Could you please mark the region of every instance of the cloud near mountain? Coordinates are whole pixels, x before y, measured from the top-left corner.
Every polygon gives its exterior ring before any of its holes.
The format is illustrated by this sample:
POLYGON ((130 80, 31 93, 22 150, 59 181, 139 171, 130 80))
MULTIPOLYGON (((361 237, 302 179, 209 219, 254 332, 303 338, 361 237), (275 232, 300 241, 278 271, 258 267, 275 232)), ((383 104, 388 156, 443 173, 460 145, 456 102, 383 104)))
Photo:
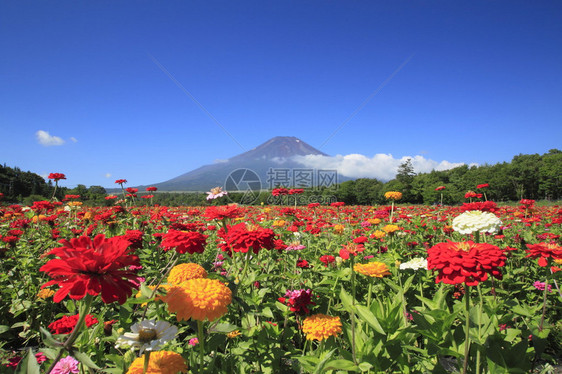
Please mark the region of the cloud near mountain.
POLYGON ((463 163, 454 163, 444 160, 440 162, 425 158, 419 155, 413 156, 405 156, 401 158, 395 158, 390 154, 376 154, 372 157, 368 157, 360 154, 349 154, 345 155, 328 156, 324 155, 314 155, 294 156, 293 160, 308 168, 323 169, 336 169, 340 175, 352 178, 375 178, 383 181, 387 181, 394 178, 400 165, 408 159, 412 158, 412 164, 416 173, 425 173, 434 170, 448 170, 465 164, 463 163))

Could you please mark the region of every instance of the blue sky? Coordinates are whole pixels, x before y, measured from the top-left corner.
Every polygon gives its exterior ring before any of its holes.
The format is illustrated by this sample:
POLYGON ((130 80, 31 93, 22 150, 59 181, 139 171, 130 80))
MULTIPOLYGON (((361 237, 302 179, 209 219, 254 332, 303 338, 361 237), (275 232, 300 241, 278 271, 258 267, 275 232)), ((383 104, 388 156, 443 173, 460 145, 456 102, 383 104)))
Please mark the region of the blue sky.
POLYGON ((552 148, 562 148, 562 11, 561 1, 331 1, 179 1, 16 1, 0 1, 0 162, 44 175, 54 171, 67 174, 66 186, 79 184, 113 187, 115 179, 127 179, 130 186, 161 182, 218 159, 227 159, 279 135, 295 136, 339 160, 357 154, 369 163, 384 157, 399 160, 410 155, 433 165, 440 163, 492 163, 508 161, 518 153, 545 153, 552 148))

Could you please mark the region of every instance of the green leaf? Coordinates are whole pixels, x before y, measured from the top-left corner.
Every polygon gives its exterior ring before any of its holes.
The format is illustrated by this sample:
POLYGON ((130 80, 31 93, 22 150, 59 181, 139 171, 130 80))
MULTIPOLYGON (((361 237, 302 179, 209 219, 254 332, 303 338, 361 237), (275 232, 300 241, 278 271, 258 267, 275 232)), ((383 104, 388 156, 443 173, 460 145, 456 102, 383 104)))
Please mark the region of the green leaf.
POLYGON ((82 352, 74 352, 74 357, 83 364, 88 367, 94 369, 101 370, 101 368, 96 365, 90 358, 88 355, 82 352))
POLYGON ((374 330, 383 335, 387 335, 386 334, 384 330, 375 316, 368 308, 362 305, 357 305, 356 307, 358 315, 362 318, 361 319, 368 323, 374 330))
POLYGON ((533 318, 533 314, 527 309, 519 305, 516 305, 512 307, 512 311, 517 314, 520 315, 533 318))
POLYGON ((226 323, 220 323, 215 326, 211 327, 212 328, 208 330, 211 332, 224 333, 228 333, 237 330, 238 328, 240 328, 235 325, 230 324, 226 323))
POLYGON ((43 343, 49 347, 54 348, 63 346, 62 345, 62 343, 53 338, 51 334, 48 330, 41 326, 39 329, 41 333, 43 343))
POLYGON ((345 290, 342 285, 340 293, 340 298, 344 307, 348 312, 353 313, 354 313, 353 300, 353 299, 345 290))
POLYGON ((0 325, 0 334, 1 334, 5 332, 10 330, 10 327, 6 325, 0 325))
POLYGON ((359 371, 360 369, 359 367, 355 365, 352 361, 341 359, 337 359, 335 360, 329 361, 324 367, 324 371, 330 370, 334 370, 355 371, 359 371))
POLYGON ((17 368, 15 374, 40 374, 40 370, 35 356, 31 348, 29 348, 26 354, 22 359, 19 366, 17 368))
POLYGON ((41 352, 48 358, 52 360, 54 360, 58 354, 58 352, 61 350, 59 349, 45 348, 41 348, 41 352))
POLYGON ((337 349, 334 349, 328 352, 324 352, 321 356, 315 368, 313 373, 316 374, 320 374, 325 372, 325 366, 327 362, 331 357, 336 350, 337 349))

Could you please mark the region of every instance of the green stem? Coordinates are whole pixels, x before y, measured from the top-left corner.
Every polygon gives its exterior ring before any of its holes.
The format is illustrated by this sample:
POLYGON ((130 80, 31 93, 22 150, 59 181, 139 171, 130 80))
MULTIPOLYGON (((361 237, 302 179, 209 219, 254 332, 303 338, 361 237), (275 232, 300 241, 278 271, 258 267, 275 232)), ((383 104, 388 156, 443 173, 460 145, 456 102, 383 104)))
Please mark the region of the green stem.
POLYGON ((150 351, 147 351, 144 356, 143 373, 144 374, 146 374, 148 370, 149 361, 150 359, 150 351))
POLYGON ((72 345, 78 336, 81 329, 84 324, 85 318, 89 311, 93 300, 93 296, 87 293, 86 295, 84 303, 80 309, 79 318, 72 332, 65 342, 64 342, 55 359, 49 368, 46 372, 48 374, 53 370, 55 366, 62 357, 64 351, 70 351, 72 345))
POLYGON ((198 338, 198 342, 200 354, 199 367, 199 372, 201 372, 203 368, 204 362, 204 358, 205 352, 204 345, 203 324, 203 322, 198 320, 197 322, 198 330, 198 334, 197 332, 198 338))
MULTIPOLYGON (((479 299, 478 320, 478 338, 480 342, 481 340, 481 327, 482 319, 483 303, 482 292, 479 284, 478 283, 477 288, 479 299)), ((476 369, 475 373, 478 374, 480 373, 481 355, 480 349, 477 349, 476 356, 476 369)))
POLYGON ((352 341, 352 346, 351 344, 352 352, 352 356, 354 364, 357 365, 356 351, 355 342, 355 318, 354 311, 356 296, 356 292, 355 277, 356 275, 354 269, 354 255, 350 255, 351 272, 352 292, 352 309, 350 314, 351 318, 352 341))
POLYGON ((465 285, 466 291, 464 296, 465 300, 466 323, 465 328, 465 343, 464 356, 463 369, 462 374, 466 374, 467 372, 468 363, 470 347, 470 339, 469 335, 470 331, 470 288, 465 285))

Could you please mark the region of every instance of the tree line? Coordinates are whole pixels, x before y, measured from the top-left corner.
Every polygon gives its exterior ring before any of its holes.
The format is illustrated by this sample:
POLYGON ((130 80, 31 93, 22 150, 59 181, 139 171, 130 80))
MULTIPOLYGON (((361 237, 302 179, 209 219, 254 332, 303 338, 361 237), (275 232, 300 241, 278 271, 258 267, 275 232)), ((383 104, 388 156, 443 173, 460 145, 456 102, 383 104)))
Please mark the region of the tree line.
MULTIPOLYGON (((385 183, 376 179, 364 178, 346 181, 329 187, 307 189, 301 194, 272 198, 270 191, 258 191, 247 193, 229 191, 229 196, 213 201, 206 201, 206 193, 183 193, 157 192, 152 199, 139 198, 146 192, 140 191, 135 203, 136 205, 158 204, 167 206, 221 204, 233 202, 245 204, 292 204, 304 205, 314 202, 325 204, 336 201, 344 202, 349 205, 374 205, 387 203, 383 194, 388 191, 401 191, 403 196, 400 202, 414 204, 434 204, 442 202, 448 205, 459 204, 468 200, 464 196, 469 190, 485 194, 487 199, 499 202, 506 201, 517 201, 521 199, 546 200, 562 200, 562 151, 553 149, 543 155, 535 154, 521 154, 514 156, 511 162, 498 163, 494 165, 469 166, 465 165, 443 171, 432 171, 428 173, 415 173, 411 159, 401 164, 394 179, 385 183), (478 190, 477 185, 489 185, 478 190)), ((3 201, 8 202, 29 204, 37 200, 48 200, 54 192, 54 185, 35 173, 0 165, 0 192, 4 194, 3 201)), ((104 199, 107 195, 105 188, 98 186, 87 187, 80 184, 74 188, 59 188, 56 193, 56 198, 62 200, 67 195, 80 195, 80 200, 89 205, 113 205, 114 201, 104 199)))

